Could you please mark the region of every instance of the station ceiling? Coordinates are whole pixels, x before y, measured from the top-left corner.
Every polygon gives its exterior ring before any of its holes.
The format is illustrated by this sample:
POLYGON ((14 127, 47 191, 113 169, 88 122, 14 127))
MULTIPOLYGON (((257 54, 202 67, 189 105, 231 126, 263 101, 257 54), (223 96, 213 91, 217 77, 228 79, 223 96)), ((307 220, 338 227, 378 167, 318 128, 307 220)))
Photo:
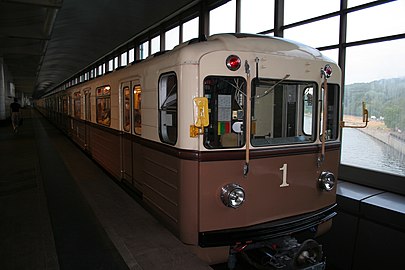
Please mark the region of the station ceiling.
POLYGON ((199 0, 61 0, 0 0, 0 56, 3 60, 14 81, 16 92, 23 92, 29 96, 34 96, 48 91, 101 57, 146 29, 155 25, 179 11, 200 2, 199 0))

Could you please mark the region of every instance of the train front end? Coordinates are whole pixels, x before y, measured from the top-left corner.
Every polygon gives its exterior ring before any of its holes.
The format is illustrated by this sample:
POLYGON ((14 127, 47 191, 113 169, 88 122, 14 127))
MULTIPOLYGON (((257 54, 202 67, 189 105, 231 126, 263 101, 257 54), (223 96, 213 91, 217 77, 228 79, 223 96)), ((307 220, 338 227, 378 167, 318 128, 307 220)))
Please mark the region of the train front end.
POLYGON ((189 135, 198 137, 200 150, 199 155, 198 241, 201 250, 215 250, 204 259, 214 261, 230 254, 229 263, 232 269, 234 255, 239 252, 252 257, 259 257, 264 264, 275 269, 299 268, 324 269, 324 264, 321 247, 313 240, 308 240, 301 244, 298 240, 319 235, 328 230, 335 212, 337 175, 340 151, 340 131, 339 124, 340 102, 340 68, 318 51, 300 44, 274 38, 240 35, 219 36, 216 41, 227 49, 215 50, 202 56, 199 63, 200 97, 195 103, 195 127, 199 132, 189 135))

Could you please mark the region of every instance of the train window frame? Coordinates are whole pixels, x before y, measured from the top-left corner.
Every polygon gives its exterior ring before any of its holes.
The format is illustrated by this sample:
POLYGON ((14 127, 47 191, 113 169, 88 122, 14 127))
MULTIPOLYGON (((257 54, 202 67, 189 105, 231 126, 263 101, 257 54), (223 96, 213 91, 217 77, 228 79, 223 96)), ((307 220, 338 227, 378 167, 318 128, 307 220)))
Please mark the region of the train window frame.
MULTIPOLYGON (((328 102, 327 129, 327 134, 326 141, 334 141, 339 139, 339 128, 340 130, 339 124, 340 118, 339 113, 340 113, 339 109, 340 91, 340 87, 338 84, 328 83, 328 88, 327 92, 328 102), (334 102, 333 105, 329 105, 331 100, 334 102), (333 93, 330 92, 333 88, 333 93)), ((321 141, 322 139, 322 127, 323 123, 324 93, 324 87, 322 83, 320 97, 321 102, 321 106, 319 106, 320 113, 319 134, 321 141)))
MULTIPOLYGON (((317 106, 316 102, 312 102, 312 110, 311 135, 304 132, 304 121, 305 117, 304 113, 304 94, 307 88, 312 88, 314 95, 318 90, 318 84, 313 81, 296 81, 294 80, 282 81, 270 78, 255 78, 252 82, 252 115, 255 119, 251 134, 251 144, 255 147, 267 147, 291 144, 305 144, 314 143, 316 139, 317 106), (272 115, 273 119, 270 132, 266 135, 261 134, 255 136, 256 132, 259 128, 258 123, 261 122, 256 114, 257 103, 261 97, 272 97, 268 95, 273 95, 271 100, 273 111, 272 115), (293 128, 294 135, 290 137, 288 126, 291 115, 288 113, 280 118, 275 115, 279 114, 283 114, 292 110, 293 128), (257 86, 261 84, 264 91, 265 92, 257 94, 257 86), (282 122, 276 123, 276 119, 281 119, 282 122), (281 102, 281 106, 277 106, 277 102, 281 102), (263 88, 267 83, 268 89, 263 88), (275 108, 280 108, 276 112, 275 108)), ((267 109, 269 106, 265 106, 267 109)))
POLYGON ((138 83, 139 84, 134 84, 132 88, 132 105, 133 125, 133 130, 136 135, 141 135, 142 133, 142 115, 141 102, 142 88, 140 84, 138 83))
POLYGON ((218 149, 241 148, 245 146, 246 142, 246 133, 244 128, 246 121, 246 89, 247 83, 246 78, 239 76, 210 75, 205 77, 203 81, 204 89, 204 96, 208 99, 209 115, 209 121, 210 125, 204 129, 203 144, 206 149, 218 149), (226 93, 233 89, 224 87, 222 88, 208 89, 209 80, 222 80, 230 86, 234 88, 232 94, 226 93), (215 90, 216 99, 212 95, 215 90))
POLYGON ((122 100, 123 104, 122 108, 123 110, 122 127, 125 132, 131 132, 131 90, 130 86, 126 85, 122 88, 122 100))
POLYGON ((178 83, 177 74, 174 72, 168 72, 160 75, 158 83, 158 103, 159 125, 159 137, 162 142, 172 145, 174 145, 177 143, 178 135, 178 129, 177 131, 178 123, 178 83), (168 92, 168 87, 171 83, 169 80, 174 78, 174 84, 168 92), (174 108, 171 106, 174 105, 174 108))
POLYGON ((85 88, 83 92, 84 92, 84 117, 86 121, 91 121, 91 89, 89 88, 85 88))
POLYGON ((80 119, 81 119, 81 92, 79 91, 73 93, 73 114, 75 118, 80 119))
POLYGON ((96 88, 96 122, 99 124, 110 127, 111 123, 111 89, 110 85, 105 85, 96 88))

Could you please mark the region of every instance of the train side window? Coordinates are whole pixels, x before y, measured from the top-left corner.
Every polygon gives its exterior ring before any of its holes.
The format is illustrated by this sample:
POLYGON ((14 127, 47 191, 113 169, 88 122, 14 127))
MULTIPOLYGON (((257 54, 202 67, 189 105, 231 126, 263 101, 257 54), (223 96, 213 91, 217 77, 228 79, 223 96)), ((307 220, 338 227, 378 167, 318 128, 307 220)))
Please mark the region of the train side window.
POLYGON ((131 105, 130 107, 131 95, 130 88, 127 86, 126 85, 123 89, 123 127, 124 131, 129 132, 130 132, 131 128, 131 105))
POLYGON ((96 115, 97 123, 107 126, 110 126, 111 122, 111 100, 110 102, 111 94, 111 90, 110 86, 101 86, 103 87, 98 87, 96 90, 96 115))
MULTIPOLYGON (((327 109, 326 140, 335 140, 338 138, 339 122, 339 113, 338 109, 339 97, 339 86, 335 84, 328 84, 327 91, 328 108, 327 109)), ((320 135, 322 138, 322 134, 323 118, 324 116, 323 111, 324 89, 322 85, 322 98, 321 96, 322 104, 321 108, 320 131, 320 135)))
POLYGON ((161 141, 170 144, 174 145, 177 141, 177 88, 178 90, 177 82, 177 78, 174 73, 162 74, 159 80, 159 134, 161 141))
POLYGON ((73 100, 74 99, 73 103, 74 107, 74 117, 80 119, 81 117, 81 95, 80 91, 76 92, 74 94, 73 100))
POLYGON ((64 114, 68 114, 68 100, 67 96, 63 96, 61 99, 62 103, 62 113, 64 114))
POLYGON ((141 91, 142 93, 141 86, 139 85, 135 85, 133 88, 133 110, 134 126, 134 130, 135 134, 140 135, 141 135, 142 131, 141 102, 141 91))
POLYGON ((205 78, 204 83, 204 96, 208 99, 209 115, 209 126, 204 129, 204 146, 209 149, 228 148, 241 148, 245 143, 244 124, 245 120, 246 86, 246 79, 239 77, 230 77, 210 76, 205 78))
POLYGON ((314 130, 315 104, 312 102, 313 92, 317 84, 310 82, 283 81, 262 79, 255 79, 253 83, 252 92, 252 128, 252 138, 251 142, 253 146, 265 146, 304 143, 314 142, 315 138, 313 130, 314 130))

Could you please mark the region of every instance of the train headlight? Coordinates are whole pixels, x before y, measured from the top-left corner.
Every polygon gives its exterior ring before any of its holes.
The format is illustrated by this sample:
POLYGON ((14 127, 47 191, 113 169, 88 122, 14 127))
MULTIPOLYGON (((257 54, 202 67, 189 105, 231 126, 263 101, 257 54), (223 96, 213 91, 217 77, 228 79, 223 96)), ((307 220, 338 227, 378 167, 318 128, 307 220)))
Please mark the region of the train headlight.
POLYGON ((237 208, 244 202, 245 198, 245 192, 243 188, 240 185, 232 183, 233 184, 228 184, 221 188, 221 199, 225 206, 233 208, 237 208))
POLYGON ((323 171, 325 172, 322 172, 318 180, 319 186, 321 188, 327 191, 331 191, 335 185, 335 177, 333 173, 327 171, 323 171))

